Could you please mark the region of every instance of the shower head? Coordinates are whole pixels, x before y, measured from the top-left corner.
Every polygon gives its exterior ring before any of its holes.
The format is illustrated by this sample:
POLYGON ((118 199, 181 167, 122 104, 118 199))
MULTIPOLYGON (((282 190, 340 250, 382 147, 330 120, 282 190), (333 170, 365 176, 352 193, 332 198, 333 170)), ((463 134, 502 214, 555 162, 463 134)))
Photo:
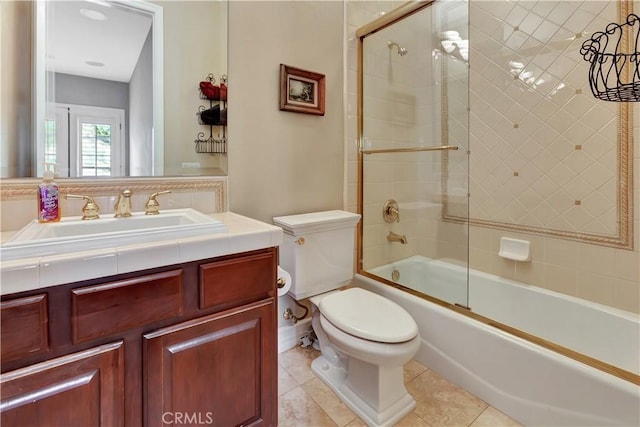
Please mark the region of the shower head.
POLYGON ((387 44, 389 48, 390 49, 391 49, 395 46, 397 49, 397 54, 401 56, 403 56, 407 54, 408 52, 406 48, 402 47, 398 44, 392 41, 388 41, 387 44))

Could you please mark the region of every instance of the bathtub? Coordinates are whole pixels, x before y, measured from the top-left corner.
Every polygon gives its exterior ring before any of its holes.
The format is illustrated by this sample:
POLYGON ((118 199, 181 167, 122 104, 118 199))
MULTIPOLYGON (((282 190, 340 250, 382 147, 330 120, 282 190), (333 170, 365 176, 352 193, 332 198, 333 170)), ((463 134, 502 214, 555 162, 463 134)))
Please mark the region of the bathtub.
MULTIPOLYGON (((404 307, 418 323, 422 342, 416 360, 524 424, 536 426, 640 426, 640 387, 634 384, 439 305, 422 299, 358 273, 354 284, 387 297, 404 307)), ((474 312, 557 343, 637 374, 640 332, 638 317, 631 314, 472 270, 469 274, 469 304, 474 312), (595 324, 584 324, 593 317, 595 324), (541 331, 544 326, 551 327, 549 331, 541 331), (578 342, 580 338, 588 343, 578 342)), ((440 261, 417 256, 371 270, 376 275, 390 279, 394 268, 400 272, 399 283, 447 301, 466 301, 466 268, 440 261), (433 289, 429 289, 429 278, 433 278, 433 289)))

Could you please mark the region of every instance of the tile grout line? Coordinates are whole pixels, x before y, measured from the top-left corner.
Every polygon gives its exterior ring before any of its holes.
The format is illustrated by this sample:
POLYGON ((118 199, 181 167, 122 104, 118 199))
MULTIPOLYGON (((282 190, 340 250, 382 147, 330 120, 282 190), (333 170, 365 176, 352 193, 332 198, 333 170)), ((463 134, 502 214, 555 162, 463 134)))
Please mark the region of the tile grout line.
MULTIPOLYGON (((360 419, 354 412, 354 418, 351 419, 346 423, 342 425, 338 424, 328 412, 322 407, 321 403, 317 400, 310 394, 301 386, 306 394, 308 396, 319 406, 322 411, 326 413, 329 418, 340 427, 343 427, 351 423, 357 419, 360 419)), ((336 397, 337 400, 353 413, 353 411, 345 404, 343 400, 338 397, 333 391, 329 389, 332 395, 336 397)), ((321 380, 316 376, 315 379, 321 380)), ((312 380, 306 381, 308 382, 312 380)))
MULTIPOLYGON (((306 391, 302 385, 298 386, 301 388, 307 398, 308 399, 315 403, 322 412, 339 427, 345 427, 343 426, 339 425, 331 416, 322 406, 317 400, 313 398, 313 396, 306 391)), ((304 383, 311 381, 312 380, 309 380, 304 383)))
POLYGON ((490 406, 489 404, 483 401, 485 403, 485 407, 484 408, 472 421, 468 426, 470 426, 469 427, 473 425, 477 419, 481 417, 484 413, 490 406))

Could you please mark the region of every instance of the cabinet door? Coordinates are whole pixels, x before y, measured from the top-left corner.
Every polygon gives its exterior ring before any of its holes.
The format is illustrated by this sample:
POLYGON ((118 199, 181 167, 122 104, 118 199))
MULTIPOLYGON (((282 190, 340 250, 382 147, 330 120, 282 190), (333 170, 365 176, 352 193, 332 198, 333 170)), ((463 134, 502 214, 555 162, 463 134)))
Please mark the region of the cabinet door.
POLYGON ((33 296, 8 300, 0 303, 0 359, 4 362, 19 359, 23 357, 44 352, 49 349, 48 330, 48 306, 46 293, 33 296))
POLYGON ((170 425, 192 425, 205 424, 217 426, 237 426, 242 425, 275 426, 277 414, 277 353, 275 323, 275 303, 273 298, 169 327, 144 336, 144 384, 145 426, 170 425))
POLYGON ((55 359, 3 374, 0 378, 0 410, 1 426, 6 427, 17 426, 21 427, 34 426, 123 426, 123 401, 124 387, 123 342, 116 342, 55 359))

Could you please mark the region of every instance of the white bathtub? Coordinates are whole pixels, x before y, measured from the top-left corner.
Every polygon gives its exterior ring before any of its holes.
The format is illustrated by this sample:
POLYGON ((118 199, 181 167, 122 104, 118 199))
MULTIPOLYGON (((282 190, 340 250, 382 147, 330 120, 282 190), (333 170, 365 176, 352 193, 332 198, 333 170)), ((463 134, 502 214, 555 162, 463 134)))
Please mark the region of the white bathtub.
POLYGON ((415 256, 370 270, 374 274, 392 281, 392 270, 398 270, 399 278, 396 282, 415 290, 450 303, 459 303, 470 306, 473 312, 545 339, 640 376, 640 316, 555 292, 505 279, 475 270, 469 270, 469 285, 467 301, 467 269, 461 266, 420 256, 415 256))
MULTIPOLYGON (((417 320, 423 344, 415 359, 526 425, 539 426, 640 426, 640 387, 599 370, 455 312, 364 276, 356 275, 356 285, 371 290, 399 303, 417 320)), ((575 350, 602 360, 611 357, 607 362, 637 373, 640 332, 638 317, 601 306, 479 272, 470 271, 470 305, 475 312, 555 342, 569 337, 575 350), (538 325, 554 326, 544 333, 537 330, 538 325), (591 343, 576 343, 575 337, 580 337, 591 343), (588 352, 585 348, 596 345, 588 352), (585 307, 569 307, 573 304, 585 307), (594 324, 582 323, 593 320, 594 324), (555 308, 559 313, 550 313, 555 308)), ((456 298, 466 291, 466 269, 421 257, 414 257, 375 269, 375 274, 384 277, 394 269, 399 269, 402 283, 414 282, 416 290, 433 295, 428 288, 428 277, 441 278, 434 283, 435 291, 456 298), (426 271, 430 271, 427 276, 416 276, 426 271)))

